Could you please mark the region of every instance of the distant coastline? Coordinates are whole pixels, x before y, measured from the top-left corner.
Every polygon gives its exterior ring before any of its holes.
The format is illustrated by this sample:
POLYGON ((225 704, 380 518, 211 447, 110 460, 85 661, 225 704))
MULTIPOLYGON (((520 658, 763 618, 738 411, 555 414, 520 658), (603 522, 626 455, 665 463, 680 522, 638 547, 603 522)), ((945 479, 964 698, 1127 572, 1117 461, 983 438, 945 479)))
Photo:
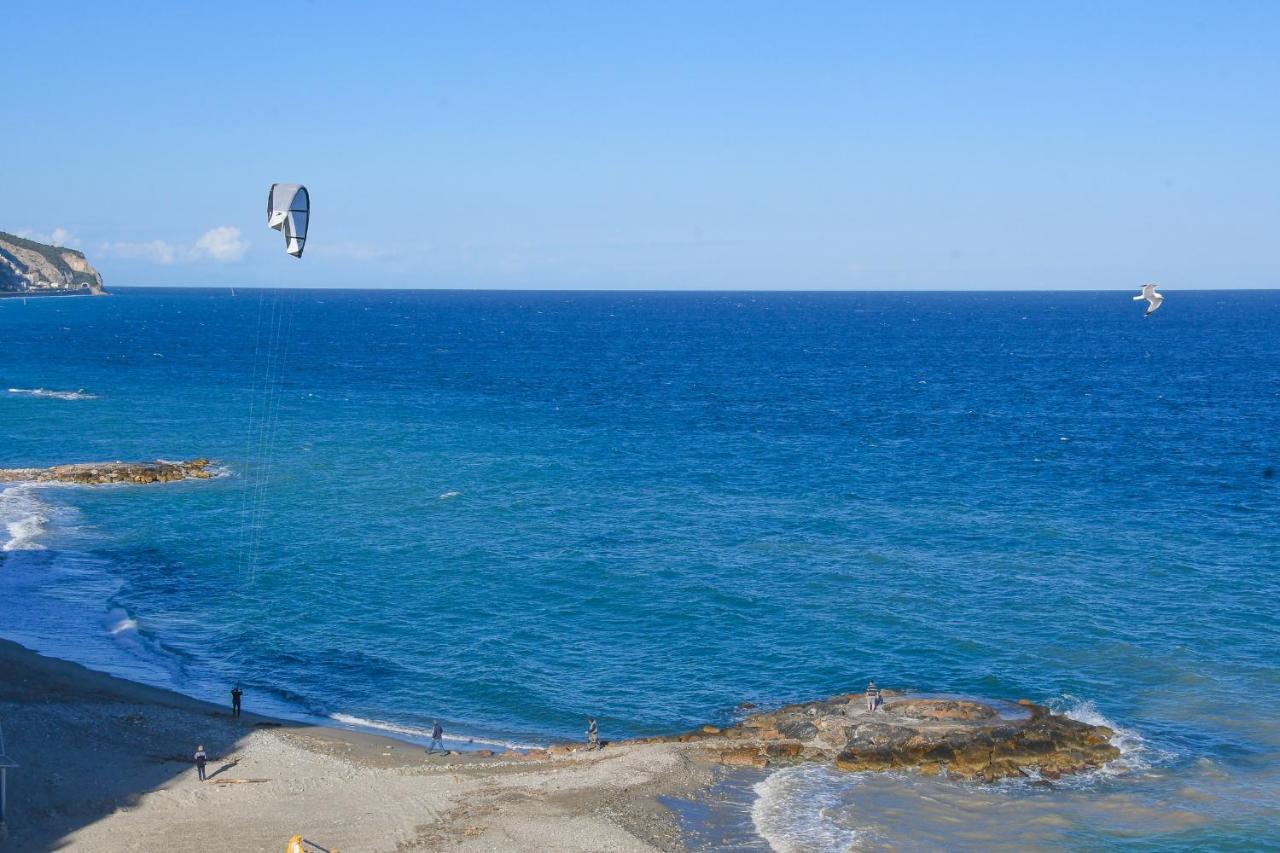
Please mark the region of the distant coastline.
POLYGON ((63 246, 43 243, 16 235, 0 231, 0 296, 51 296, 106 295, 101 274, 88 262, 83 252, 63 246))
POLYGON ((105 290, 97 291, 86 288, 73 290, 55 289, 11 292, 7 291, 0 291, 0 299, 11 298, 18 298, 22 299, 33 298, 71 297, 90 296, 108 296, 113 295, 105 290))

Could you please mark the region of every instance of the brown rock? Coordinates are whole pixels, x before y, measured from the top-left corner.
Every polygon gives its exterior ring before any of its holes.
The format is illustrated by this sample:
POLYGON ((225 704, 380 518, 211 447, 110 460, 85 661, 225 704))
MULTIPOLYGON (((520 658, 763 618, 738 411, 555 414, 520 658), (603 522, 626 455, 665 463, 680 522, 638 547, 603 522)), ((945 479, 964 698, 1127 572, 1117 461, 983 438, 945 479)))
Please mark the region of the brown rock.
POLYGON ((760 754, 759 750, 750 748, 739 748, 722 751, 719 755, 719 759, 722 764, 729 766, 748 766, 762 768, 768 765, 768 758, 764 755, 760 754))

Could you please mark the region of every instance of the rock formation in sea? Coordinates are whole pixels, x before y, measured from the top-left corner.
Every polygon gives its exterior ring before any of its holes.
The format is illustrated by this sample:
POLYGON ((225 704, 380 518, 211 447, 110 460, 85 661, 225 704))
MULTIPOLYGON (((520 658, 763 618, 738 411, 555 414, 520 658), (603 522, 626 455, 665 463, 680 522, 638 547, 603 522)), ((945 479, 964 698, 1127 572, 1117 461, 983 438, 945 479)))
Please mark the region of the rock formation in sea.
POLYGON ((92 295, 105 295, 102 277, 79 250, 41 243, 0 231, 0 296, 29 296, 81 294, 92 295))
POLYGON ((867 712, 864 694, 846 694, 826 700, 803 703, 751 716, 729 729, 711 726, 674 738, 653 738, 646 741, 675 741, 706 747, 721 764, 758 767, 806 762, 827 762, 846 772, 910 769, 932 775, 986 782, 1015 777, 1047 779, 1097 769, 1119 757, 1120 751, 1110 743, 1115 734, 1111 729, 1052 714, 1047 708, 1024 700, 1001 711, 996 706, 971 700, 910 698, 889 695, 876 711, 867 712))
POLYGON ((170 482, 187 479, 208 479, 214 475, 209 470, 210 460, 201 458, 192 460, 175 462, 160 460, 152 462, 130 463, 121 462, 69 464, 43 468, 24 468, 0 469, 0 482, 72 483, 86 485, 127 484, 144 484, 170 482))

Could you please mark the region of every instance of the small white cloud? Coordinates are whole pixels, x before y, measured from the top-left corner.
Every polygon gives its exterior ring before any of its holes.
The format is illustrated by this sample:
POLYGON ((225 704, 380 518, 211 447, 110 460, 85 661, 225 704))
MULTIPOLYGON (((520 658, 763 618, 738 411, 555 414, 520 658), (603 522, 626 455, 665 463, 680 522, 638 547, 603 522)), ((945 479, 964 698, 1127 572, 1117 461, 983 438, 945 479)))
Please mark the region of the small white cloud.
POLYGON ((138 259, 161 265, 180 263, 191 263, 206 259, 222 263, 234 262, 242 259, 251 244, 242 238, 239 229, 231 226, 221 226, 208 231, 189 247, 180 246, 160 240, 145 242, 103 242, 97 250, 106 255, 122 258, 138 259))
POLYGON ((178 250, 172 245, 160 240, 141 243, 119 242, 104 242, 99 247, 99 251, 107 255, 123 258, 140 259, 159 264, 172 264, 178 256, 178 250))
POLYGON ((242 259, 250 244, 241 238, 241 232, 237 227, 223 226, 208 230, 195 244, 193 254, 196 258, 207 256, 218 262, 233 262, 242 259))
POLYGON ((28 229, 20 230, 15 232, 17 236, 27 239, 56 246, 74 247, 80 245, 80 240, 65 228, 55 227, 52 232, 47 234, 28 229))

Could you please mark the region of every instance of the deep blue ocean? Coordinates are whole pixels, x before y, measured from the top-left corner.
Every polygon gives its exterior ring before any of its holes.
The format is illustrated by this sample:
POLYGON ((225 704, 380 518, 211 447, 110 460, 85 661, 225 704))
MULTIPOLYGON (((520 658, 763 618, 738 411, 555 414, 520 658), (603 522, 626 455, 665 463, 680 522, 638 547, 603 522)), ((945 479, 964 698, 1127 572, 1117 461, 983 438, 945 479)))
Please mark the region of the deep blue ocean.
POLYGON ((731 718, 740 702, 769 705, 863 688, 869 677, 891 689, 1030 699, 1118 728, 1126 757, 1108 773, 1050 790, 787 770, 753 782, 740 805, 760 844, 798 850, 870 846, 1254 847, 1280 843, 1280 292, 1174 292, 1149 320, 1128 293, 576 293, 120 289, 112 298, 0 300, 0 467, 210 456, 223 470, 217 479, 143 488, 0 486, 0 635, 92 666, 218 701, 239 680, 250 709, 416 732, 438 716, 454 738, 525 744, 579 736, 590 713, 606 738, 672 732, 731 718))

